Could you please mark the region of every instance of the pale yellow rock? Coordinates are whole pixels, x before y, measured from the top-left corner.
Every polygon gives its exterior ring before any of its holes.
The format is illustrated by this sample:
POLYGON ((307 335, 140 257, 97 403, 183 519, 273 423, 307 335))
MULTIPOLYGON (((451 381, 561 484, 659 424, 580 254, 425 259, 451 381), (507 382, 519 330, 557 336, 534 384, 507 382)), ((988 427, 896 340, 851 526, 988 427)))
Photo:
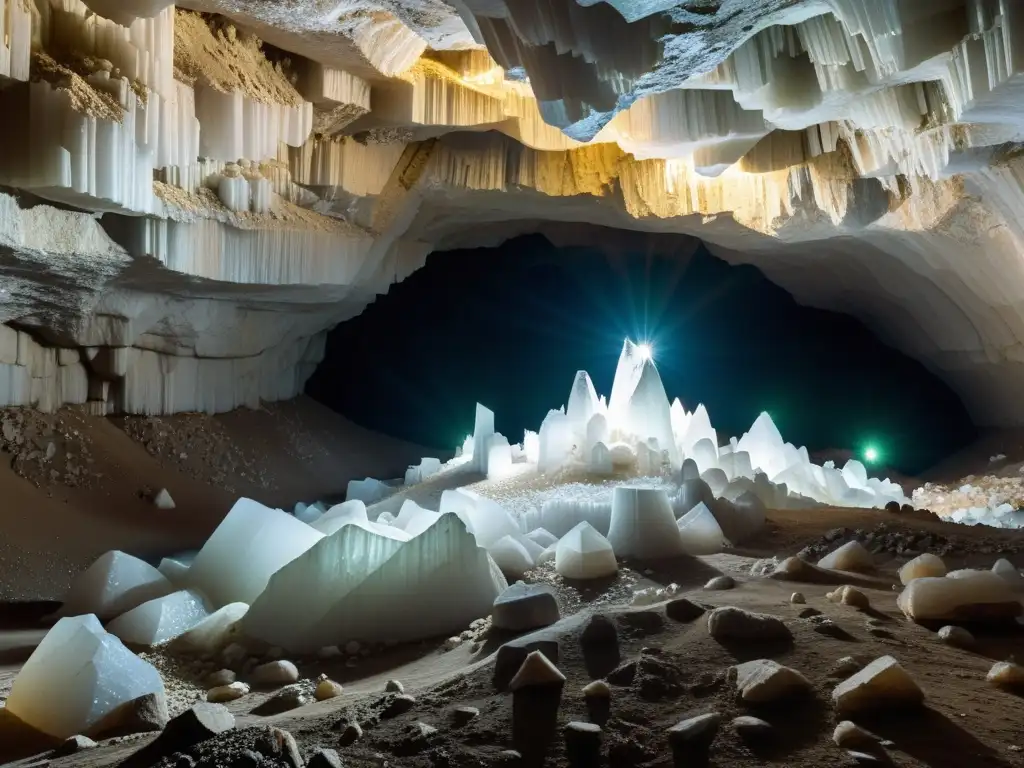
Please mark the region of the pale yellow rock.
POLYGON ((897 603, 904 614, 916 621, 926 621, 1003 620, 1019 616, 1023 609, 1012 588, 1006 581, 989 571, 956 571, 943 578, 933 577, 916 578, 910 582, 899 596, 897 603))
POLYGON ((914 579, 926 577, 942 577, 946 575, 948 570, 941 558, 931 553, 924 553, 903 565, 898 573, 902 584, 907 585, 914 579))
POLYGON ((328 679, 324 679, 319 681, 314 691, 314 696, 317 701, 322 701, 340 696, 343 692, 343 686, 335 681, 328 679))
POLYGON ((843 715, 866 711, 920 706, 924 700, 924 693, 917 684, 893 656, 884 656, 874 661, 835 688, 832 697, 837 711, 843 715))
POLYGON ((610 698, 611 694, 610 686, 604 680, 597 680, 590 683, 582 689, 583 696, 590 698, 610 698))
POLYGON ((236 673, 229 669, 223 669, 210 673, 205 680, 207 686, 213 688, 230 685, 236 681, 237 677, 236 673))
POLYGON ((249 693, 250 689, 248 685, 242 682, 234 682, 227 685, 219 686, 208 691, 206 698, 209 703, 223 703, 235 700, 249 693))
POLYGON ((839 723, 836 727, 833 734, 833 741, 839 747, 847 749, 868 749, 877 747, 881 739, 850 721, 846 720, 839 723))
POLYGON ((769 659, 761 659, 744 663, 736 666, 736 686, 744 703, 759 704, 770 702, 809 691, 811 686, 808 680, 799 672, 769 659))
POLYGON ((532 651, 526 658, 518 671, 509 684, 509 688, 513 691, 527 687, 549 685, 559 685, 564 684, 566 678, 550 660, 541 651, 532 651))
POLYGON ((851 541, 827 555, 818 562, 818 566, 830 570, 853 571, 869 571, 874 569, 872 554, 857 541, 851 541))
POLYGON ((845 585, 827 594, 827 598, 832 602, 861 609, 866 609, 870 607, 870 602, 867 596, 859 590, 849 585, 845 585))
POLYGON ((1024 688, 1024 667, 1013 662, 997 662, 991 668, 986 677, 989 682, 1000 687, 1017 689, 1024 688))

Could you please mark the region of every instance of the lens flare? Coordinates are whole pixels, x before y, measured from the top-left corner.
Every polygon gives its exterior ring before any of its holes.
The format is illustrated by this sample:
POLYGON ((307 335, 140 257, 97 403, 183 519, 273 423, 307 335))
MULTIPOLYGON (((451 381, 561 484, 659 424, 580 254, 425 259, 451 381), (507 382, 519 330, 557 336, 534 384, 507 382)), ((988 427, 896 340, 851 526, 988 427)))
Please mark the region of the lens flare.
POLYGON ((873 447, 867 447, 864 452, 864 457, 867 462, 875 462, 879 457, 878 451, 873 447))
POLYGON ((650 344, 646 343, 642 343, 637 346, 637 350, 642 360, 651 360, 653 357, 653 350, 650 344))

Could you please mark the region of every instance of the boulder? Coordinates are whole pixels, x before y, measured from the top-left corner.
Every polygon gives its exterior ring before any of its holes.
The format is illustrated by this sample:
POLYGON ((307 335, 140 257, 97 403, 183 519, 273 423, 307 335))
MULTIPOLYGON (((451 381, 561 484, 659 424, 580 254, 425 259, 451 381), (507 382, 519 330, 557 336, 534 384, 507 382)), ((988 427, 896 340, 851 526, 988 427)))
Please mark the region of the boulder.
POLYGON ((811 689, 811 685, 807 679, 797 671, 769 659, 760 659, 736 665, 736 686, 742 700, 748 704, 766 704, 785 698, 808 693, 811 689))
POLYGON ((869 571, 874 569, 872 554, 857 541, 851 541, 827 555, 818 562, 818 567, 830 570, 849 571, 869 571))
POLYGON ((870 602, 868 598, 864 593, 857 589, 848 585, 845 585, 827 594, 827 599, 832 602, 860 609, 866 609, 870 608, 870 602))
POLYGON ((792 633, 778 616, 756 613, 734 607, 719 607, 712 611, 708 619, 708 632, 717 640, 756 640, 767 641, 792 640, 792 633))
POLYGON ((493 628, 511 631, 523 631, 554 624, 561 618, 557 601, 553 590, 550 586, 517 582, 501 593, 495 600, 491 615, 491 620, 493 628))
POLYGON ((877 710, 920 707, 924 701, 924 693, 913 679, 892 656, 884 656, 872 662, 836 687, 833 692, 832 698, 839 714, 846 715, 877 710))
POLYGON ((1013 662, 997 662, 991 668, 986 677, 987 681, 997 686, 1010 689, 1019 690, 1024 689, 1024 667, 1013 662))
POLYGON ((343 686, 339 683, 327 678, 319 680, 314 691, 314 697, 317 701, 321 701, 338 697, 343 694, 343 686))
POLYGON ((704 586, 704 590, 726 590, 733 589, 736 585, 736 581, 731 577, 726 575, 722 575, 710 579, 704 586))
POLYGON ((1020 615, 1023 609, 1012 588, 1006 581, 990 571, 956 571, 943 578, 927 577, 913 579, 900 594, 897 603, 905 615, 916 621, 997 621, 1013 619, 1020 615))
POLYGON ((845 749, 865 751, 871 751, 879 748, 881 740, 875 735, 848 720, 844 720, 837 725, 833 733, 833 740, 836 745, 845 749))
POLYGON ((292 662, 285 660, 276 660, 258 666, 252 671, 251 678, 252 683, 262 686, 282 685, 292 683, 298 680, 298 669, 292 662))
POLYGON ((928 577, 944 577, 948 571, 947 567, 940 557, 930 553, 924 553, 909 561, 900 568, 899 575, 902 584, 907 585, 914 579, 928 577))
POLYGON ((163 702, 166 717, 165 693, 162 678, 154 667, 131 652, 114 636, 104 631, 95 615, 61 618, 47 633, 18 673, 6 702, 7 710, 27 724, 55 738, 66 739, 76 735, 95 735, 99 727, 121 707, 141 697, 151 694, 163 702))
POLYGON ((939 629, 937 635, 938 639, 950 646, 965 649, 972 648, 975 644, 975 638, 968 630, 962 627, 951 625, 947 625, 939 629))
POLYGON ((207 692, 206 701, 213 703, 224 703, 238 699, 250 692, 249 686, 242 682, 234 682, 229 684, 224 685, 213 688, 207 692))

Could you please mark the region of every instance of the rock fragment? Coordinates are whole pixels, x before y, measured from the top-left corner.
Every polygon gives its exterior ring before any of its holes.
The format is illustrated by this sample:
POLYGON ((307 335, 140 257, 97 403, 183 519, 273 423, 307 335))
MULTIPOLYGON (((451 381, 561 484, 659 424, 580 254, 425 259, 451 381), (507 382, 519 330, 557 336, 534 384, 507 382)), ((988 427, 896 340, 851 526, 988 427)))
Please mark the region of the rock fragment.
POLYGON ((381 713, 381 718, 392 718, 408 712, 415 706, 416 700, 413 696, 406 694, 397 694, 390 699, 381 713))
POLYGON ((234 682, 229 684, 212 688, 207 692, 206 701, 213 703, 223 703, 235 700, 251 692, 249 686, 242 682, 234 682))
POLYGON ((709 580, 704 586, 704 590, 726 590, 733 589, 736 585, 735 579, 727 575, 720 575, 709 580))
POLYGON ((1006 662, 997 662, 991 668, 986 677, 987 681, 999 687, 1016 690, 1024 689, 1024 666, 1008 661, 1006 662))
POLYGON ((343 685, 325 677, 319 680, 314 691, 314 698, 318 701, 323 701, 340 696, 343 692, 343 685))
POLYGON ((972 648, 975 644, 975 639, 971 632, 962 627, 951 625, 941 627, 937 634, 938 639, 950 646, 965 649, 972 648))
POLYGON ((759 742, 766 741, 774 735, 774 727, 769 723, 759 718, 751 716, 738 716, 731 721, 734 729, 741 738, 749 742, 759 742))
POLYGON ((941 558, 931 553, 924 553, 912 559, 902 566, 899 571, 899 577, 902 584, 906 585, 916 578, 933 577, 944 577, 947 573, 947 567, 941 558))
POLYGON ((719 607, 712 611, 708 620, 708 632, 717 640, 792 640, 792 634, 780 618, 773 615, 756 613, 734 607, 719 607))
POLYGON ((902 708, 914 708, 922 705, 925 697, 923 691, 893 656, 884 656, 872 662, 834 689, 832 697, 837 710, 842 716, 867 711, 902 708))
POLYGON ((836 745, 845 749, 865 751, 879 749, 881 740, 875 735, 848 720, 844 720, 837 725, 833 733, 833 740, 836 745))
POLYGON ((285 660, 276 660, 255 667, 250 675, 252 683, 262 686, 282 685, 296 682, 299 676, 297 667, 292 662, 285 660))
POLYGON ((456 726, 463 726, 479 716, 479 708, 468 706, 458 706, 453 709, 451 715, 451 719, 456 726))
POLYGON ((343 763, 337 751, 329 748, 321 748, 314 753, 306 764, 306 768, 343 768, 343 763))
POLYGON ((557 601, 552 588, 546 585, 526 584, 520 581, 510 586, 495 599, 491 614, 492 626, 498 629, 518 632, 550 625, 556 623, 561 617, 557 601))
POLYGON ((542 764, 557 727, 558 715, 565 677, 541 651, 532 651, 508 685, 513 694, 513 744, 528 763, 542 764))
POLYGON ((669 744, 673 753, 673 758, 676 765, 703 764, 707 759, 708 751, 718 732, 723 718, 718 712, 711 712, 686 719, 669 728, 667 733, 669 744))
POLYGON ((574 721, 567 724, 563 731, 564 735, 567 761, 571 768, 593 768, 600 764, 602 729, 598 724, 574 721))
POLYGON ((671 620, 682 622, 691 622, 702 616, 706 612, 703 607, 686 598, 675 598, 667 603, 665 607, 665 613, 671 620))
POLYGON ((811 689, 809 681, 799 672, 769 659, 760 659, 736 665, 736 687, 744 703, 756 705, 769 703, 785 698, 808 693, 811 689))
POLYGON ((867 596, 859 590, 849 585, 844 585, 826 595, 827 599, 832 602, 860 609, 866 609, 870 608, 870 602, 867 596))
POLYGON ((843 545, 819 561, 817 566, 828 570, 849 571, 870 571, 874 569, 874 562, 871 554, 859 541, 852 541, 843 545))
POLYGON ((63 757, 96 747, 97 743, 93 740, 83 735, 75 735, 67 739, 53 751, 52 757, 63 757))

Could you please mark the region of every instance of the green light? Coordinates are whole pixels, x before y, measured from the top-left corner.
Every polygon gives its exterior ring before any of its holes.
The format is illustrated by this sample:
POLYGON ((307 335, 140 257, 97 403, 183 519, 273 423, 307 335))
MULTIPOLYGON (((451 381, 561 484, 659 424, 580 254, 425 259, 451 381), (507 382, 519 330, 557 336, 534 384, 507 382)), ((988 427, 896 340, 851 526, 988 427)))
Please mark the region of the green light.
POLYGON ((879 457, 878 452, 874 447, 867 447, 864 452, 864 457, 866 461, 872 463, 876 461, 879 457))

